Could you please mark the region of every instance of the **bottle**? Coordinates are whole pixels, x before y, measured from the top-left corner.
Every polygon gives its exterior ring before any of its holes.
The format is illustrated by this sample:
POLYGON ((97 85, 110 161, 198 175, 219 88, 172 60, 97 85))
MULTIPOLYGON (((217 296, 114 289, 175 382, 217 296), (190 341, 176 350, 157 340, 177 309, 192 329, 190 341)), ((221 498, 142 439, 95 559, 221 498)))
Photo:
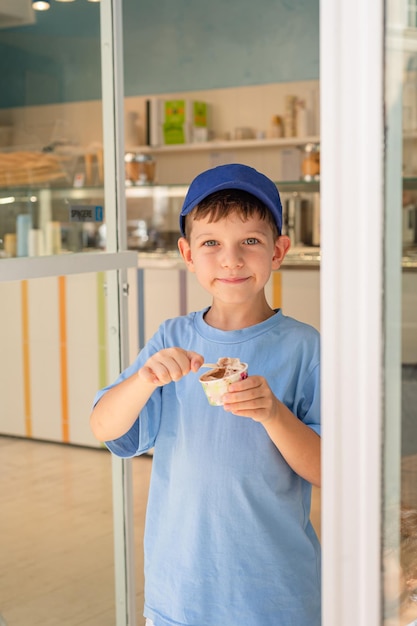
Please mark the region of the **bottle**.
POLYGON ((278 115, 274 115, 271 120, 270 137, 273 138, 281 138, 283 135, 283 122, 282 117, 278 115))
POLYGON ((131 185, 137 185, 153 183, 155 179, 155 161, 152 155, 140 153, 129 153, 131 152, 125 154, 125 172, 126 184, 131 185))
POLYGON ((296 108, 297 96, 289 95, 285 97, 285 104, 284 127, 284 137, 296 137, 296 108))
POLYGON ((310 181, 319 180, 320 176, 320 144, 308 143, 304 147, 304 154, 302 162, 302 179, 306 181, 310 181))
POLYGON ((309 112, 307 108, 305 100, 297 100, 296 117, 296 123, 297 137, 307 137, 310 135, 309 120, 309 112))

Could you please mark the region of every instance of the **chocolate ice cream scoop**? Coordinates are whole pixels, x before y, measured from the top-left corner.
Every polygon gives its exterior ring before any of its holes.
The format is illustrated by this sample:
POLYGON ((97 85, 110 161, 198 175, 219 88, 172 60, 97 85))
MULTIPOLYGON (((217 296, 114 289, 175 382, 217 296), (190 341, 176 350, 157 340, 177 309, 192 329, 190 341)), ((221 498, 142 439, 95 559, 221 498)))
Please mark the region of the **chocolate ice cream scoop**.
MULTIPOLYGON (((242 362, 236 358, 223 357, 218 359, 216 366, 204 374, 199 377, 210 404, 216 406, 221 406, 223 403, 223 395, 227 392, 229 385, 233 382, 247 378, 247 364, 242 362)), ((208 364, 204 364, 206 367, 208 364)))

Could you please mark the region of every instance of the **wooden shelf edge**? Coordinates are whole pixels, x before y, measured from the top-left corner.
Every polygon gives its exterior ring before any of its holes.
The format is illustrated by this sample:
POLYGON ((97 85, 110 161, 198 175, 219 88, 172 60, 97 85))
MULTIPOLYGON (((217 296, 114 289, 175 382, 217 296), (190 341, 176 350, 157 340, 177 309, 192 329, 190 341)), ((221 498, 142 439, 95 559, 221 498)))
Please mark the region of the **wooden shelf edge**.
POLYGON ((216 140, 205 142, 157 146, 139 146, 131 148, 131 151, 158 154, 178 152, 206 151, 246 149, 298 147, 310 143, 319 143, 321 139, 317 136, 311 136, 302 138, 298 137, 267 139, 226 140, 216 140))

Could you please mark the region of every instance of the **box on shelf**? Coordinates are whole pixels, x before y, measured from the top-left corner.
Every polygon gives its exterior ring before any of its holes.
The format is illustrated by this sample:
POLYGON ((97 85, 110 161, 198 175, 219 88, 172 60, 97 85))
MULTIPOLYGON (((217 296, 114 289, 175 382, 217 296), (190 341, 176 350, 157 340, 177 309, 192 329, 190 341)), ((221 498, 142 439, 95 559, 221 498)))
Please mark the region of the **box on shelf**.
POLYGON ((147 143, 152 146, 182 144, 208 140, 208 121, 209 105, 205 102, 185 99, 173 100, 166 100, 155 98, 147 101, 147 143))

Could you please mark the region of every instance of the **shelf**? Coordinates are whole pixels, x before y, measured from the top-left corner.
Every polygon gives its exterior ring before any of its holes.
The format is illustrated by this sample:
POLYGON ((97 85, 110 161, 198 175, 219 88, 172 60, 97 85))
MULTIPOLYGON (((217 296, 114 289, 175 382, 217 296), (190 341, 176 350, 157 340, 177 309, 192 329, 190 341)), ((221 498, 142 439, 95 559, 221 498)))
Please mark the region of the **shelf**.
POLYGON ((317 135, 303 138, 297 137, 266 139, 225 140, 212 140, 214 141, 159 146, 155 147, 149 146, 141 146, 133 147, 131 151, 156 154, 179 152, 206 151, 221 151, 243 149, 276 148, 296 147, 305 145, 307 143, 319 143, 320 139, 317 135))
MULTIPOLYGON (((16 201, 35 200, 34 196, 41 191, 45 190, 49 192, 53 198, 58 199, 95 199, 103 196, 104 190, 103 186, 77 188, 66 186, 61 187, 57 186, 51 187, 47 187, 39 185, 26 188, 0 188, 0 204, 9 204, 16 201)), ((126 186, 126 195, 132 197, 143 197, 157 195, 162 193, 171 196, 180 196, 186 193, 189 185, 182 183, 169 184, 159 183, 154 184, 138 185, 132 185, 126 186)), ((316 192, 320 191, 320 181, 290 180, 292 181, 274 181, 281 192, 316 192)), ((417 177, 405 177, 403 180, 403 188, 406 190, 417 190, 417 177)))
POLYGON ((320 192, 320 181, 307 181, 299 180, 297 181, 281 181, 275 182, 278 188, 281 193, 302 192, 320 192))
MULTIPOLYGON (((70 187, 31 187, 30 190, 23 188, 0 189, 0 204, 9 204, 18 201, 37 201, 37 195, 42 191, 48 191, 53 199, 69 199, 76 200, 81 199, 85 200, 92 199, 96 200, 99 197, 103 197, 104 191, 103 186, 78 188, 70 187)), ((189 185, 181 183, 169 184, 157 184, 129 185, 126 186, 126 197, 148 197, 164 195, 170 197, 180 197, 186 195, 189 185)), ((278 181, 275 183, 281 192, 295 192, 299 191, 308 192, 315 192, 320 190, 320 181, 310 181, 296 180, 294 181, 278 181)), ((417 179, 412 179, 417 186, 417 179)))
POLYGON ((26 195, 29 199, 37 194, 41 192, 48 192, 53 198, 60 198, 68 195, 72 198, 83 198, 95 197, 98 195, 103 195, 104 191, 103 185, 96 186, 76 187, 65 185, 60 186, 58 185, 49 186, 45 184, 35 184, 25 187, 4 187, 0 188, 0 199, 14 196, 17 200, 22 201, 26 195))

